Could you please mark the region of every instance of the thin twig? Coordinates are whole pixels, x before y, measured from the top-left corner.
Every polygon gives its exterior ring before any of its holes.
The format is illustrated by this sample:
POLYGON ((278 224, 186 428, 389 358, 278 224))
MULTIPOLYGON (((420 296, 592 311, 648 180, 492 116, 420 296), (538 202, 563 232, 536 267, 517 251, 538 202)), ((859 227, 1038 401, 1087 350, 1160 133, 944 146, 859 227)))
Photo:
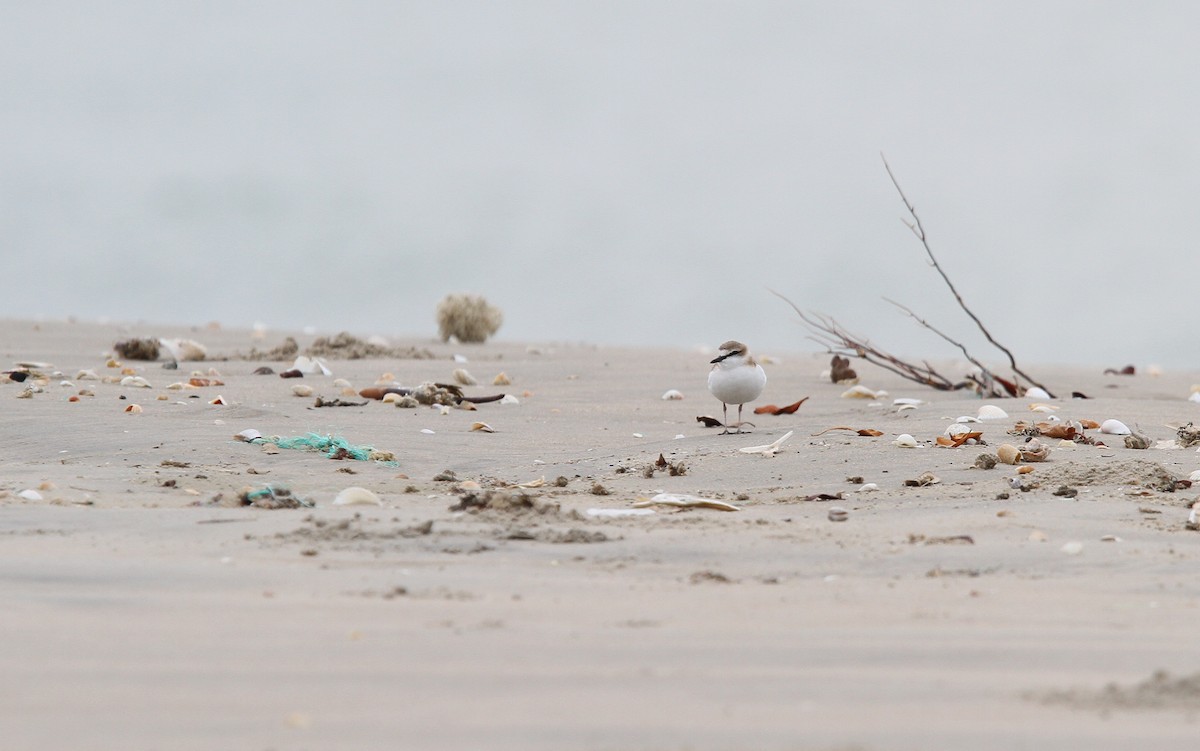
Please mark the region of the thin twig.
POLYGON ((904 222, 922 244, 932 265, 937 271, 954 296, 960 307, 973 321, 989 342, 1004 353, 1007 357, 1013 372, 1032 384, 1049 392, 1045 387, 1020 369, 1011 351, 996 340, 982 322, 968 306, 937 260, 929 244, 926 232, 913 204, 907 197, 890 167, 885 156, 880 154, 888 175, 912 218, 912 222, 904 222))
POLYGON ((884 300, 895 306, 912 318, 919 324, 960 350, 965 358, 979 369, 986 383, 999 382, 1008 391, 1010 396, 1018 396, 1016 384, 1012 384, 1004 379, 1000 378, 993 373, 985 365, 972 355, 962 343, 952 338, 919 316, 913 311, 900 303, 885 297, 884 300))

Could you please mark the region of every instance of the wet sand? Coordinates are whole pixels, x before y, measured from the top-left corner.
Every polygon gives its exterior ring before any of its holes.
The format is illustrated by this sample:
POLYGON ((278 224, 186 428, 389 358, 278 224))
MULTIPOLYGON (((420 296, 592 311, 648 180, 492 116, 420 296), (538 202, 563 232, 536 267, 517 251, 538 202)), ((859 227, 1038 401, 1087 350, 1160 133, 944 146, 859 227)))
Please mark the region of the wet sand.
MULTIPOLYGON (((1038 418, 1025 399, 992 400, 1011 417, 979 424, 988 446, 946 448, 929 445, 959 415, 974 415, 982 402, 969 394, 935 392, 856 362, 864 386, 889 392, 880 401, 841 399, 844 388, 821 378, 828 356, 774 351, 761 404, 809 399, 793 415, 755 415, 752 435, 722 435, 695 420, 721 411, 705 388, 708 355, 687 348, 644 350, 555 343, 460 345, 417 339, 391 341, 428 358, 327 359, 333 375, 288 379, 252 373, 263 364, 283 371, 292 363, 222 358, 278 345, 289 332, 270 332, 259 342, 246 331, 0 321, 0 363, 48 362, 43 391, 18 399, 30 383, 0 382, 0 421, 7 437, 0 483, 0 589, 3 593, 0 720, 8 749, 410 748, 415 749, 1058 749, 1193 748, 1200 726, 1200 652, 1195 648, 1200 534, 1184 525, 1196 491, 1162 487, 1163 474, 1185 480, 1200 464, 1196 450, 1134 450, 1093 430, 1109 446, 1058 447, 1027 476, 1027 493, 1008 487, 1014 468, 975 469, 976 456, 1024 439, 1006 434, 1017 421, 1038 418), (315 396, 344 398, 334 378, 362 389, 389 371, 400 384, 450 380, 463 367, 483 384, 464 388, 467 395, 514 394, 519 404, 481 403, 476 411, 397 408, 389 404, 315 408, 315 396), (105 368, 114 342, 132 336, 182 336, 203 342, 214 360, 167 371, 159 360, 105 368), (331 435, 395 454, 395 463, 328 459, 325 454, 235 441, 248 428, 269 436, 331 435), (740 512, 659 507, 653 516, 589 517, 588 509, 622 509, 660 492, 698 495, 738 504, 740 512), (271 509, 237 505, 239 491, 284 486, 314 507, 271 509), (375 491, 384 506, 333 506, 334 496, 349 485, 375 491), (117 377, 131 367, 151 388, 75 379, 80 369, 117 377), (739 448, 769 442, 794 433, 775 457, 740 453, 739 448), (175 392, 194 369, 224 385, 175 392), (840 426, 881 430, 876 438, 822 430, 840 426), (926 400, 916 410, 896 411, 898 396, 926 400), (941 481, 921 488, 904 484, 928 471, 941 481), (891 443, 902 432, 925 446, 906 450, 891 443), (849 511, 845 522, 828 520, 831 505, 849 511), (292 395, 297 382, 313 387, 314 397, 292 395), (1079 492, 1074 498, 1052 494, 1065 483, 1079 492), (682 473, 656 468, 659 455, 682 473), (513 385, 490 385, 501 371, 513 385)), ((1120 419, 1157 442, 1200 413, 1187 397, 1200 372, 1105 377, 1101 368, 1028 367, 1056 392, 1083 391, 1091 400, 1054 399, 1061 418, 1120 419)), ((293 334, 303 350, 315 337, 293 334)))

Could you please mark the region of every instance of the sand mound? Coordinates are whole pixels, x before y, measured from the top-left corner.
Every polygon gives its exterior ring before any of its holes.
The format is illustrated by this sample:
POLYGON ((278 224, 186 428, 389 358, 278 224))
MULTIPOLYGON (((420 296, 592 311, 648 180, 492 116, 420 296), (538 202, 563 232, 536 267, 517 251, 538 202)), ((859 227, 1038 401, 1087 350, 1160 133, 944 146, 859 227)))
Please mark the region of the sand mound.
POLYGON ((1083 486, 1108 485, 1131 485, 1170 492, 1174 491, 1177 477, 1159 463, 1146 460, 1130 459, 1100 465, 1066 462, 1048 466, 1038 473, 1043 484, 1061 484, 1083 486))

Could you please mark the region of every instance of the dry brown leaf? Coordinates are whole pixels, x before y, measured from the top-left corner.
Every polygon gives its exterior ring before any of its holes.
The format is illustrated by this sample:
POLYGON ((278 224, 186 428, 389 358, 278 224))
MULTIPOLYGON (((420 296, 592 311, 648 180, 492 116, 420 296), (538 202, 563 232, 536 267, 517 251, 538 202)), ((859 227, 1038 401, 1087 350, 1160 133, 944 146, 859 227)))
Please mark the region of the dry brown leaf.
POLYGON ((851 366, 848 358, 834 355, 831 362, 830 376, 833 383, 853 382, 857 380, 858 376, 851 366))
POLYGON ((713 417, 705 415, 695 417, 698 422, 702 423, 704 427, 708 427, 709 428, 722 426, 721 421, 713 417))
POLYGON ((937 436, 936 443, 941 446, 952 447, 960 447, 967 441, 971 439, 978 439, 982 437, 982 431, 967 432, 961 433, 952 436, 937 436))
POLYGON ((773 415, 790 414, 795 413, 798 409, 809 397, 805 397, 800 400, 792 404, 782 407, 771 404, 758 407, 754 411, 755 414, 769 414, 773 415))
POLYGON ((860 436, 869 437, 875 437, 882 436, 883 432, 878 430, 872 429, 859 429, 855 432, 860 436))

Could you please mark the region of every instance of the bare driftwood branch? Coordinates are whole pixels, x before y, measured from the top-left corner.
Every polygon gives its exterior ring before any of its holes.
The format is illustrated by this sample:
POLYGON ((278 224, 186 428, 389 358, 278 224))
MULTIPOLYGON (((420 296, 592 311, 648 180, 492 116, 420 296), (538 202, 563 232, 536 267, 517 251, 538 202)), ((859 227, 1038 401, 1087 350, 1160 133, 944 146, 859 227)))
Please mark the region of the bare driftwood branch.
MULTIPOLYGON (((891 169, 885 157, 881 154, 884 166, 892 183, 897 190, 912 220, 905 223, 922 244, 931 263, 952 293, 960 307, 971 319, 987 340, 1006 355, 1013 372, 1031 384, 1049 392, 1044 386, 1023 371, 1017 364, 1013 353, 1006 347, 998 342, 977 316, 966 304, 963 298, 939 263, 930 246, 927 234, 913 204, 907 197, 891 169)), ((944 338, 947 338, 914 315, 914 318, 944 338)), ((973 358, 969 358, 974 364, 979 365, 973 358)), ((984 373, 988 372, 985 368, 984 373)))
MULTIPOLYGON (((768 290, 789 305, 814 334, 809 338, 825 347, 829 353, 857 357, 914 382, 940 390, 948 391, 966 387, 967 383, 953 381, 939 373, 927 362, 917 365, 903 360, 871 344, 869 340, 846 329, 834 319, 828 316, 803 311, 784 295, 773 290, 768 290)), ((979 381, 974 381, 989 396, 1000 396, 994 392, 994 386, 990 387, 979 381)))

